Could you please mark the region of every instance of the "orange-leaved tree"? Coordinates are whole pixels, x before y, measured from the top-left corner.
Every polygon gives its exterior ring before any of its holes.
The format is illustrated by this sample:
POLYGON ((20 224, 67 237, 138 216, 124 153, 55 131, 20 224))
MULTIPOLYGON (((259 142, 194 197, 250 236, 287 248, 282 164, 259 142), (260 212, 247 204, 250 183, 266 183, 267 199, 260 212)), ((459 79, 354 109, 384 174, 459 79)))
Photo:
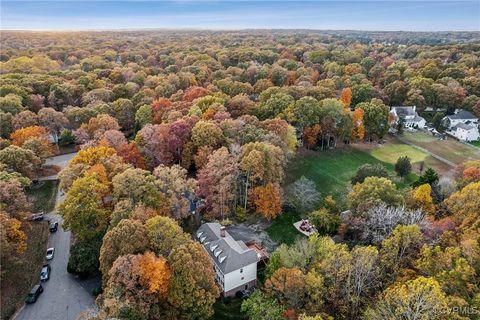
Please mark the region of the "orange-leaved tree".
POLYGON ((260 214, 264 217, 269 220, 274 219, 280 214, 281 210, 281 196, 280 187, 272 183, 268 183, 267 185, 255 187, 252 191, 252 197, 256 212, 260 214))

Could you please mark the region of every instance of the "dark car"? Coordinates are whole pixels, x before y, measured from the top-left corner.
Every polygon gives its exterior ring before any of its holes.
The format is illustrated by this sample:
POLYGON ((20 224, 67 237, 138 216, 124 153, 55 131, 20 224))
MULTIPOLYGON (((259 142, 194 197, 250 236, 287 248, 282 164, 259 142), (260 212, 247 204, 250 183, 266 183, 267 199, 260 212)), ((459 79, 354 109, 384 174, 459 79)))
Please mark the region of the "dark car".
POLYGON ((39 284, 37 285, 35 285, 25 299, 25 302, 28 303, 35 303, 40 295, 43 291, 43 287, 39 284))
POLYGON ((51 224, 50 222, 49 229, 51 233, 52 231, 52 233, 57 231, 58 227, 58 222, 52 222, 51 224))
POLYGON ((49 264, 44 264, 41 270, 40 279, 41 281, 45 281, 49 280, 51 271, 51 268, 49 264))

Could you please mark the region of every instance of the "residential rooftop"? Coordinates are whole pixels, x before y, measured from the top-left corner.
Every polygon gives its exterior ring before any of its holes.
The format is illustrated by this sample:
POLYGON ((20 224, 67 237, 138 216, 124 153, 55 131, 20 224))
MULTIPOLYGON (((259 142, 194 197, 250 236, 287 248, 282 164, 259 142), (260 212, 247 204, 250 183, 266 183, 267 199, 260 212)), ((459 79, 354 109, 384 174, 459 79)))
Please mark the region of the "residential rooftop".
POLYGON ((196 238, 204 247, 217 267, 221 270, 224 275, 251 264, 258 262, 257 252, 249 247, 242 241, 237 241, 224 229, 224 236, 221 235, 221 225, 218 223, 205 223, 200 227, 196 233, 196 238))

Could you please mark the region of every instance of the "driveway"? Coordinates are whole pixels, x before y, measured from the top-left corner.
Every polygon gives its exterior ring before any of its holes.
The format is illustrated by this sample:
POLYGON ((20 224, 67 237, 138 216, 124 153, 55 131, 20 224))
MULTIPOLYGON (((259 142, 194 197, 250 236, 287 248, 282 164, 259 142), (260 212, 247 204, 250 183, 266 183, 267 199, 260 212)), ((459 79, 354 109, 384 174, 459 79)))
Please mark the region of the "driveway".
MULTIPOLYGON (((78 153, 76 152, 72 153, 70 153, 53 157, 50 158, 46 160, 45 165, 55 165, 59 167, 60 169, 64 169, 68 164, 71 159, 78 153)), ((40 181, 51 180, 55 180, 59 179, 57 174, 49 176, 41 177, 38 180, 40 181)))
MULTIPOLYGON (((64 231, 62 227, 63 219, 55 211, 46 215, 46 219, 52 221, 59 221, 59 226, 58 231, 50 235, 48 243, 48 247, 55 247, 55 253, 54 259, 49 262, 52 269, 50 279, 42 284, 44 291, 40 296, 36 303, 24 306, 14 319, 21 320, 74 320, 82 312, 90 308, 94 308, 94 298, 91 292, 92 286, 87 282, 80 281, 66 271, 70 252, 71 231, 64 231)), ((51 164, 66 165, 73 155, 63 155, 58 157, 53 158, 51 164)), ((65 196, 58 192, 57 193, 56 203, 57 205, 63 201, 65 196)))

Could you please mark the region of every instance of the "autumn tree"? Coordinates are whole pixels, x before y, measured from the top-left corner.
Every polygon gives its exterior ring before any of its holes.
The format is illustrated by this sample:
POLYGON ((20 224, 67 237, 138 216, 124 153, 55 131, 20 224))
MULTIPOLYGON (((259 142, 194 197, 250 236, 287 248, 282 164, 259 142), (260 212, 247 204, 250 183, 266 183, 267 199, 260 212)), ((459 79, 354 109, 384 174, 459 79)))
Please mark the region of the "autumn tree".
POLYGON ((368 208, 369 206, 384 202, 390 205, 398 205, 402 203, 403 197, 398 192, 394 183, 389 179, 382 177, 366 177, 363 183, 358 183, 353 186, 352 190, 347 196, 349 205, 352 209, 362 211, 364 207, 368 208))
POLYGON ((185 218, 188 214, 190 210, 190 201, 189 197, 194 197, 197 182, 193 179, 187 177, 187 170, 177 165, 169 167, 162 165, 160 165, 152 172, 155 177, 155 184, 162 195, 162 200, 165 202, 160 205, 168 209, 166 210, 176 219, 185 218))
POLYGON ((0 163, 5 165, 7 169, 9 169, 19 173, 29 178, 34 177, 37 173, 37 171, 40 166, 42 162, 31 150, 24 149, 14 145, 12 145, 0 150, 0 163))
POLYGON ((103 205, 106 194, 108 189, 105 185, 100 183, 95 175, 87 175, 87 176, 77 179, 67 193, 65 201, 59 206, 59 212, 64 218, 63 227, 74 232, 79 239, 90 239, 102 234, 106 231, 108 225, 110 213, 103 205))
POLYGON ((42 108, 38 113, 39 122, 43 127, 47 128, 54 138, 54 142, 58 142, 58 135, 62 129, 69 125, 69 121, 63 113, 55 110, 52 108, 42 108))
POLYGON ((14 129, 16 130, 27 127, 37 126, 39 125, 38 116, 34 112, 26 110, 19 113, 13 118, 12 124, 14 129))
POLYGON ((259 186, 252 189, 251 197, 252 197, 256 212, 258 213, 268 220, 276 218, 280 213, 282 209, 281 206, 281 197, 280 186, 269 183, 264 186, 259 186))
POLYGON ((229 215, 233 212, 235 197, 235 185, 238 174, 238 165, 235 156, 229 153, 227 149, 222 147, 211 154, 208 163, 198 172, 198 187, 197 194, 205 199, 207 207, 211 208, 210 215, 217 217, 224 217, 229 215))
POLYGON ((359 141, 363 140, 365 136, 364 114, 364 113, 363 109, 359 107, 357 108, 356 108, 352 114, 353 129, 351 134, 353 139, 359 141))
POLYGON ((341 93, 340 100, 344 106, 346 113, 347 111, 348 113, 352 98, 352 92, 350 88, 344 88, 341 93))
POLYGON ((443 320, 450 319, 450 311, 446 294, 442 290, 437 281, 431 278, 419 277, 415 279, 407 281, 404 283, 398 283, 386 289, 381 296, 379 301, 375 304, 374 308, 370 308, 366 311, 365 318, 369 320, 392 319, 405 319, 407 320, 420 319, 443 320))
POLYGON ((168 256, 168 261, 172 271, 172 279, 170 283, 170 289, 168 294, 167 301, 174 306, 177 316, 186 319, 196 319, 209 318, 214 314, 213 305, 219 294, 219 289, 214 280, 214 271, 211 259, 199 243, 191 241, 184 241, 184 243, 174 248, 168 256))
POLYGON ((182 228, 173 219, 162 216, 156 216, 146 221, 145 226, 150 245, 152 251, 159 255, 168 256, 172 250, 190 239, 189 235, 183 232, 182 228))
POLYGON ((305 300, 307 295, 306 277, 299 268, 279 268, 265 283, 265 289, 266 293, 278 300, 281 304, 286 306, 287 308, 298 309, 303 306, 306 302, 305 300))
POLYGON ((145 252, 149 247, 149 241, 146 234, 146 227, 139 221, 127 219, 123 219, 113 228, 107 232, 103 238, 103 243, 100 250, 100 255, 99 259, 100 263, 100 270, 104 278, 104 284, 106 284, 108 279, 108 273, 115 260, 120 256, 128 254, 137 254, 145 252))
POLYGON ((113 198, 115 202, 125 199, 130 199, 133 204, 141 203, 152 208, 156 208, 160 206, 160 195, 155 183, 155 177, 145 170, 130 168, 115 176, 112 181, 113 189, 113 198))
POLYGON ((70 161, 69 165, 72 166, 78 164, 84 164, 92 166, 99 163, 103 159, 111 157, 116 154, 115 149, 105 146, 99 146, 97 147, 93 147, 85 149, 79 151, 77 155, 70 161))
POLYGON ((429 184, 423 184, 416 188, 411 191, 411 207, 420 209, 426 213, 433 213, 435 209, 435 205, 433 203, 433 199, 431 195, 432 189, 429 184))

